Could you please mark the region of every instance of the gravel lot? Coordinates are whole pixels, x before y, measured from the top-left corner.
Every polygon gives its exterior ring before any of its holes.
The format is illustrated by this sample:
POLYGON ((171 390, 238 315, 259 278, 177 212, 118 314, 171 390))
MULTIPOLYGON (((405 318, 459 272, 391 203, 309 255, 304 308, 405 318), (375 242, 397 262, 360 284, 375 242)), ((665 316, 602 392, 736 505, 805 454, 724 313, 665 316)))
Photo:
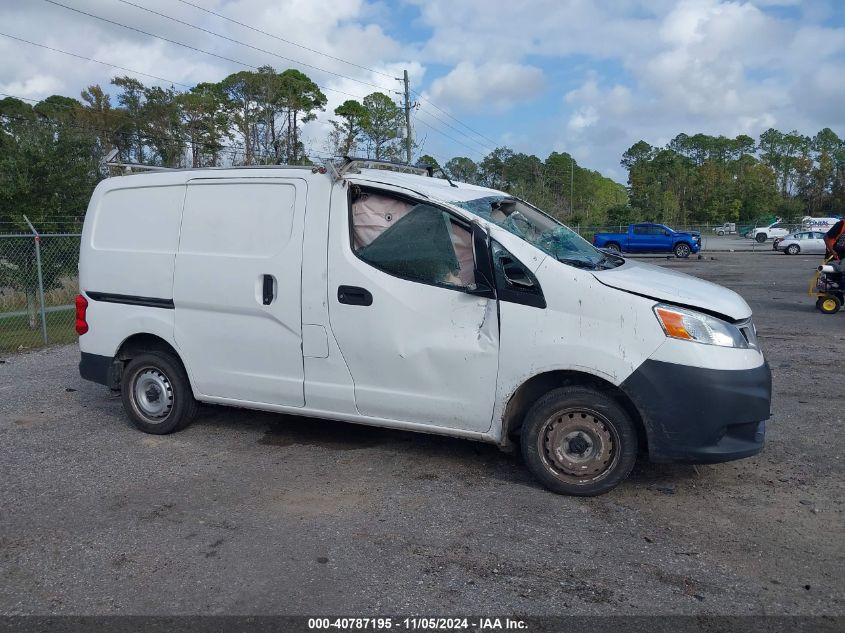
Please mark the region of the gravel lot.
POLYGON ((652 261, 721 283, 740 292, 751 304, 774 376, 775 394, 766 450, 756 458, 710 467, 638 465, 628 482, 610 494, 590 500, 555 496, 533 482, 518 457, 472 442, 209 406, 189 430, 167 437, 148 436, 129 428, 119 403, 104 388, 82 381, 77 374, 78 351, 74 345, 5 357, 0 365, 0 614, 406 614, 845 614, 845 579, 843 501, 843 428, 842 359, 845 354, 845 314, 823 316, 805 292, 817 258, 766 253, 709 253, 705 259, 652 261))

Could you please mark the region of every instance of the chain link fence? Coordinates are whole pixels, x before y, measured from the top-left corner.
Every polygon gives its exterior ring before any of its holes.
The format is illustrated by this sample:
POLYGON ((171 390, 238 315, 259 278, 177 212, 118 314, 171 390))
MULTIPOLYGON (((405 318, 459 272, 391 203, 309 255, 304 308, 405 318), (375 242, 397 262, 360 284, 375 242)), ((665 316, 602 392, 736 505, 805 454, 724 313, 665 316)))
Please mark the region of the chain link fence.
POLYGON ((0 235, 0 356, 50 344, 67 343, 76 341, 75 322, 75 297, 79 291, 78 280, 78 267, 80 234, 39 234, 33 230, 32 234, 16 235, 0 235))
MULTIPOLYGON (((75 342, 77 336, 75 330, 75 297, 78 292, 78 260, 81 235, 77 233, 40 234, 33 228, 30 234, 0 235, 0 356, 52 344, 75 342)), ((672 227, 679 231, 700 231, 702 238, 702 248, 707 249, 709 238, 744 238, 739 232, 743 227, 737 226, 738 233, 719 236, 720 225, 686 225, 672 227)), ((570 226, 589 241, 597 232, 626 232, 627 225, 574 225, 570 226)), ((745 240, 753 247, 772 248, 745 240)), ((789 227, 793 230, 800 230, 801 226, 796 224, 789 227)))

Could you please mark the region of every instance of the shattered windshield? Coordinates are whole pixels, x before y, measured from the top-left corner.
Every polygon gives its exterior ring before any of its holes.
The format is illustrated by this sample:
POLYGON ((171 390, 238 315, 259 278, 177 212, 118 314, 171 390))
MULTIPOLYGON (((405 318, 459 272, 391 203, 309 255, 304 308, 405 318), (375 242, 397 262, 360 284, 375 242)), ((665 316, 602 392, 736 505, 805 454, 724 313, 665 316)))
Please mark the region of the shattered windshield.
POLYGON ((525 240, 561 262, 578 267, 596 269, 614 268, 625 261, 620 257, 609 255, 597 249, 571 229, 537 209, 518 199, 505 196, 489 196, 473 200, 453 203, 525 240))

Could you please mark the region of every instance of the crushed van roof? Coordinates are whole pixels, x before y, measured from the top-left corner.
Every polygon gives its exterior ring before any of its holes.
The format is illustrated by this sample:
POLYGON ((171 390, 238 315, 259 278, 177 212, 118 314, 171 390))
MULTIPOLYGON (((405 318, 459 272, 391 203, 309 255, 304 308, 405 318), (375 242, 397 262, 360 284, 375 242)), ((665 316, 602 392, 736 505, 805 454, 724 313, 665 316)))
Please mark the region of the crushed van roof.
POLYGON ((443 179, 400 172, 383 169, 361 169, 344 175, 349 180, 391 185, 406 188, 423 194, 430 198, 446 202, 462 202, 489 196, 508 196, 506 193, 485 187, 454 181, 455 187, 451 186, 448 180, 443 179))
MULTIPOLYGON (((454 181, 454 186, 444 179, 385 169, 357 168, 344 174, 343 178, 352 181, 386 185, 404 188, 421 194, 431 199, 449 203, 463 202, 489 196, 508 196, 504 192, 476 185, 454 181)), ((321 165, 300 166, 284 165, 261 165, 259 166, 234 166, 153 170, 108 178, 101 184, 104 189, 120 188, 127 186, 135 186, 139 178, 147 185, 150 180, 172 184, 189 180, 193 175, 214 172, 217 178, 230 171, 233 176, 238 172, 250 171, 266 173, 276 171, 312 171, 321 165), (126 185, 125 177, 132 177, 132 185, 126 185)))

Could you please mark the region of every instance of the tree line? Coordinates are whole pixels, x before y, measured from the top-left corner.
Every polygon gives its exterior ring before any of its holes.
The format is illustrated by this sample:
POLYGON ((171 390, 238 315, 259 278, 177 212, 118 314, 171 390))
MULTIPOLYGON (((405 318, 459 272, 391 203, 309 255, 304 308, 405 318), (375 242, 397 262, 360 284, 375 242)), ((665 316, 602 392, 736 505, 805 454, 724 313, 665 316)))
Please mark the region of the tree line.
POLYGON ((735 222, 753 222, 762 218, 778 216, 792 222, 804 215, 820 216, 845 214, 845 142, 829 128, 824 128, 811 138, 796 131, 784 132, 771 128, 762 133, 757 141, 745 134, 734 137, 679 134, 664 147, 655 147, 644 141, 635 142, 623 155, 621 163, 629 172, 629 204, 609 210, 609 222, 624 222, 630 219, 642 219, 679 224, 735 222))
MULTIPOLYGON (((183 91, 171 87, 147 86, 134 77, 124 76, 111 79, 113 97, 98 84, 83 89, 78 99, 54 95, 34 105, 9 97, 0 102, 0 222, 15 223, 24 214, 57 230, 74 228, 84 211, 91 190, 105 174, 100 163, 103 156, 116 149, 116 162, 176 167, 277 164, 309 164, 316 153, 303 142, 303 128, 323 115, 328 100, 318 85, 302 72, 291 68, 278 73, 270 66, 232 74, 217 83, 202 83, 183 91)), ((504 189, 534 201, 555 215, 574 221, 598 220, 609 206, 623 204, 628 197, 623 186, 577 165, 569 154, 552 153, 545 159, 500 147, 478 161, 458 156, 440 165, 431 155, 418 156, 418 162, 436 167, 452 179, 504 189)), ((405 133, 403 112, 388 95, 376 91, 360 100, 349 99, 334 109, 328 133, 318 150, 332 157, 354 155, 387 160, 401 160, 405 133)))
MULTIPOLYGON (((403 157, 404 114, 390 96, 377 91, 359 100, 349 99, 326 115, 327 96, 307 75, 293 68, 278 72, 267 65, 257 70, 233 73, 217 83, 202 83, 185 90, 146 85, 132 76, 114 77, 108 92, 99 85, 88 86, 75 98, 55 94, 33 105, 12 97, 0 100, 0 232, 24 229, 23 214, 48 231, 77 230, 95 184, 107 175, 101 159, 114 150, 118 162, 177 167, 276 164, 309 164, 318 158, 355 155, 397 161, 403 157), (302 130, 327 116, 328 134, 306 147, 302 130)), ((752 220, 761 216, 842 213, 845 200, 845 144, 831 129, 824 129, 812 138, 771 129, 756 140, 744 135, 734 137, 680 134, 663 148, 640 141, 624 152, 621 163, 628 171, 628 188, 582 166, 568 153, 553 152, 544 158, 499 147, 477 160, 464 155, 440 163, 414 146, 416 161, 436 167, 444 177, 507 191, 528 200, 571 225, 618 224, 645 219, 680 224, 752 220)))

